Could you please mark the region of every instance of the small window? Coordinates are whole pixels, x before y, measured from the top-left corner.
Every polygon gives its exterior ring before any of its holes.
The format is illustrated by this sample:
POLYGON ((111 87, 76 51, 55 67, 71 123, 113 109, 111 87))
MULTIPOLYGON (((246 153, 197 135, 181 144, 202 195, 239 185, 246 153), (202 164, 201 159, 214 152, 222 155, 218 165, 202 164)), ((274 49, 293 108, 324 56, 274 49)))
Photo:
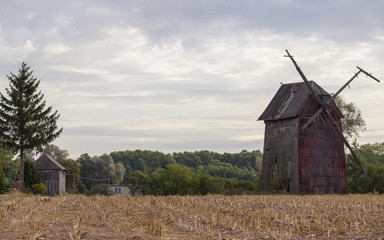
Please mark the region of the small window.
POLYGON ((121 188, 114 188, 115 195, 116 194, 121 194, 121 188))

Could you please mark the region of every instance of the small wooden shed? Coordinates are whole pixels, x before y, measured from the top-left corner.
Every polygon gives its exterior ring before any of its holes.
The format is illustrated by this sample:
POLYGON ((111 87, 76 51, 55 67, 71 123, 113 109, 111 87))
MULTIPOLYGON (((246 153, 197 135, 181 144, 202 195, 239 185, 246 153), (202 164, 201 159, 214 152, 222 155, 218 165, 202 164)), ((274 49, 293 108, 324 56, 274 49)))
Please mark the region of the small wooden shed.
POLYGON ((65 193, 66 177, 66 169, 58 162, 54 158, 47 154, 42 154, 35 162, 36 170, 40 177, 42 183, 46 185, 47 189, 46 195, 54 195, 61 194, 65 193))
MULTIPOLYGON (((303 81, 302 83, 293 83, 281 85, 279 89, 259 119, 265 121, 265 131, 264 148, 262 165, 261 188, 264 192, 273 190, 274 183, 285 182, 285 190, 290 193, 297 194, 344 194, 348 193, 348 189, 344 148, 343 142, 341 138, 334 129, 327 119, 327 115, 322 113, 320 118, 314 120, 309 126, 304 129, 302 127, 316 112, 320 108, 306 85, 303 81)), ((327 108, 340 129, 342 114, 333 101, 327 108)), ((323 103, 332 98, 329 94, 314 82, 309 82, 323 103)))

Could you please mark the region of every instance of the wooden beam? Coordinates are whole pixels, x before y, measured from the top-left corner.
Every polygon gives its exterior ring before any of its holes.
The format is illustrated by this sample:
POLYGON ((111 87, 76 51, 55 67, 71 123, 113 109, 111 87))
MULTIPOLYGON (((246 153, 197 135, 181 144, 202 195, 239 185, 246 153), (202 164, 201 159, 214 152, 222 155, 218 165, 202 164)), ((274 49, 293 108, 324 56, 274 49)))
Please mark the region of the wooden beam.
POLYGON ((380 82, 380 80, 379 80, 373 76, 369 73, 357 66, 356 67, 365 74, 373 79, 378 82, 380 82))

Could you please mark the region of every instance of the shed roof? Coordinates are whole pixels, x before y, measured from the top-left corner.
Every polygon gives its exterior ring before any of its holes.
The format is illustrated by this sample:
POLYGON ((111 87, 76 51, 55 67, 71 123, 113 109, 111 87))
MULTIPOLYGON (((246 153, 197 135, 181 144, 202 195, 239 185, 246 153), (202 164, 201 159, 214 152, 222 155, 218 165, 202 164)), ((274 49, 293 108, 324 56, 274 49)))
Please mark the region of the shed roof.
MULTIPOLYGON (((276 120, 289 118, 296 117, 301 109, 306 100, 311 93, 309 89, 303 81, 298 83, 293 83, 285 84, 281 85, 279 89, 267 107, 258 120, 276 120)), ((318 95, 326 95, 330 96, 330 94, 328 93, 313 81, 308 81, 314 90, 318 95)))
POLYGON ((47 154, 43 154, 35 161, 35 165, 37 170, 61 170, 66 171, 66 169, 58 162, 51 156, 47 154))

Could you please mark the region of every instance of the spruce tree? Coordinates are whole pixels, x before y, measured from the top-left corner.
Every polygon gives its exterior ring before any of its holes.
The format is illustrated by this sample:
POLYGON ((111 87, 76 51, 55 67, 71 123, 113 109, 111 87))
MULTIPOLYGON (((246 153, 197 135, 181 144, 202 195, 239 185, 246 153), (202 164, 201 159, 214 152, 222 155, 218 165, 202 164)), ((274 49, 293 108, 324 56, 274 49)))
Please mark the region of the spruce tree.
POLYGON ((40 82, 33 75, 33 71, 23 62, 18 72, 18 76, 12 73, 6 77, 10 80, 9 87, 5 89, 7 97, 0 93, 0 136, 3 140, 5 145, 13 150, 14 152, 19 154, 20 160, 20 176, 19 189, 23 191, 24 171, 24 160, 26 152, 33 151, 40 152, 47 145, 58 137, 62 133, 62 128, 58 129, 57 122, 60 116, 57 111, 53 112, 51 106, 47 107, 42 92, 38 90, 40 82))
POLYGON ((32 186, 41 182, 40 176, 38 174, 35 167, 34 163, 29 159, 25 159, 24 166, 24 185, 25 189, 32 190, 32 186))

